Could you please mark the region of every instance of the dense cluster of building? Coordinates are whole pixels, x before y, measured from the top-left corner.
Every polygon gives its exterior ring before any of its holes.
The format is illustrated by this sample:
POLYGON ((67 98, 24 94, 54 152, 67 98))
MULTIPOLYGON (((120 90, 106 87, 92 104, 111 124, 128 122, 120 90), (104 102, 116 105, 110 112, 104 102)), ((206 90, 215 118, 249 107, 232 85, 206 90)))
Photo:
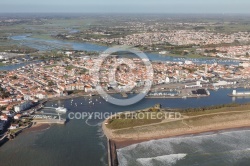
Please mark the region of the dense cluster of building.
POLYGON ((243 59, 248 60, 250 53, 250 46, 248 45, 245 45, 241 46, 227 46, 211 48, 201 48, 197 49, 197 52, 202 52, 205 54, 203 55, 215 56, 222 57, 222 58, 239 59, 243 59))
POLYGON ((240 32, 229 34, 210 32, 212 31, 205 31, 185 30, 171 30, 173 31, 161 32, 154 32, 140 33, 124 36, 126 37, 116 38, 111 38, 91 39, 96 42, 100 42, 113 44, 130 45, 150 46, 152 45, 168 43, 172 45, 197 45, 201 46, 206 45, 215 45, 225 43, 232 43, 236 40, 241 41, 250 41, 250 33, 248 32, 240 32))
MULTIPOLYGON (((119 58, 115 56, 104 61, 102 66, 99 71, 100 75, 98 76, 93 74, 96 62, 100 61, 100 59, 96 57, 83 56, 79 57, 67 58, 63 60, 59 61, 50 60, 50 61, 33 64, 28 65, 2 75, 0 80, 2 89, 10 95, 0 98, 0 106, 7 106, 7 109, 13 109, 16 111, 20 111, 26 109, 32 104, 28 101, 36 101, 49 98, 64 96, 68 95, 68 91, 80 91, 88 93, 95 93, 95 86, 100 85, 107 89, 114 82, 110 82, 110 74, 115 68, 115 73, 114 80, 116 80, 120 88, 126 85, 130 85, 136 87, 144 86, 146 80, 149 76, 143 63, 137 58, 119 60, 119 58), (114 63, 119 65, 114 67, 114 63)), ((187 61, 183 62, 152 62, 154 73, 153 85, 176 83, 175 82, 181 83, 198 81, 205 82, 213 82, 215 86, 226 84, 227 81, 233 81, 243 79, 248 79, 250 75, 250 68, 248 63, 242 63, 239 65, 231 65, 231 66, 216 64, 195 64, 191 61, 187 61)))

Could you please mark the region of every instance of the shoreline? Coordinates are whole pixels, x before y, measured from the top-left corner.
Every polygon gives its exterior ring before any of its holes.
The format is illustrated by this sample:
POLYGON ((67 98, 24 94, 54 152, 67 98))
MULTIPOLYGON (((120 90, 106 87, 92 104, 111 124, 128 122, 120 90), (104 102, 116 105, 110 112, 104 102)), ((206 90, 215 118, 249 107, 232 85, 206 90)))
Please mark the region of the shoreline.
MULTIPOLYGON (((49 124, 44 124, 40 123, 34 124, 34 123, 27 126, 19 131, 15 133, 15 137, 23 133, 27 133, 34 132, 43 131, 48 129, 52 126, 49 124)), ((6 137, 6 138, 0 141, 0 147, 12 139, 10 139, 6 137)))
MULTIPOLYGON (((238 61, 250 61, 247 59, 236 58, 226 57, 214 57, 202 55, 197 57, 179 55, 180 54, 161 54, 157 51, 158 52, 143 49, 140 47, 136 47, 138 48, 142 51, 146 53, 146 54, 150 54, 160 56, 174 58, 183 58, 189 60, 218 60, 227 61, 225 60, 238 61)), ((111 44, 107 45, 106 43, 101 42, 89 41, 85 41, 74 39, 64 39, 53 37, 49 39, 38 38, 26 33, 19 33, 19 34, 8 36, 14 41, 20 41, 17 39, 13 39, 16 37, 20 36, 24 36, 27 38, 40 39, 48 41, 49 40, 53 41, 66 42, 66 43, 68 42, 73 44, 74 43, 78 43, 82 44, 85 43, 89 44, 103 47, 107 47, 107 48, 115 46, 117 44, 111 44)), ((26 45, 26 47, 33 49, 37 49, 30 46, 26 45)), ((85 49, 86 50, 81 49, 83 50, 75 50, 78 51, 88 51, 85 49)), ((51 51, 51 49, 47 49, 46 51, 51 51)), ((98 52, 104 52, 102 51, 95 51, 98 52)), ((42 50, 38 50, 38 52, 40 51, 42 50)))
POLYGON ((128 146, 145 142, 158 140, 171 138, 188 137, 199 136, 206 135, 210 135, 220 133, 225 133, 231 131, 246 130, 250 130, 250 124, 245 126, 232 127, 217 129, 208 130, 204 131, 191 132, 184 134, 175 135, 171 136, 156 136, 151 138, 133 139, 125 139, 121 140, 111 139, 112 142, 114 142, 118 150, 119 149, 120 149, 128 146))
POLYGON ((52 126, 49 124, 36 123, 38 124, 33 124, 29 129, 28 127, 25 131, 24 129, 24 132, 31 132, 42 131, 50 128, 52 126))
MULTIPOLYGON (((206 135, 210 135, 233 131, 242 130, 250 130, 250 121, 248 120, 250 117, 250 109, 247 105, 244 107, 241 105, 237 107, 228 107, 224 112, 217 108, 215 113, 211 112, 206 114, 205 113, 200 115, 198 114, 191 116, 182 117, 181 119, 172 121, 168 121, 163 123, 161 122, 153 124, 149 124, 129 127, 124 126, 123 128, 108 128, 109 123, 113 123, 108 121, 111 117, 104 120, 102 124, 102 129, 105 135, 109 141, 108 147, 110 151, 108 151, 109 156, 109 160, 110 166, 117 166, 119 162, 117 156, 117 150, 125 147, 145 142, 158 140, 171 138, 176 139, 183 137, 192 137, 206 135)), ((114 123, 119 126, 118 122, 120 122, 119 120, 114 123)), ((120 123, 125 123, 124 120, 120 123)), ((128 120, 130 124, 131 122, 128 120)))
MULTIPOLYGON (((207 121, 214 121, 207 124, 203 125, 192 126, 187 124, 183 120, 172 121, 175 123, 181 122, 182 126, 175 127, 171 128, 163 127, 161 123, 127 128, 115 130, 109 129, 106 127, 107 119, 103 122, 102 127, 103 131, 107 138, 115 142, 137 141, 142 142, 145 140, 150 140, 166 138, 197 134, 205 133, 210 132, 227 130, 241 128, 250 127, 250 121, 246 119, 249 115, 250 118, 250 112, 249 111, 241 113, 237 113, 230 115, 225 114, 221 113, 211 117, 209 115, 202 117, 204 119, 200 119, 200 121, 204 121, 205 124, 207 119, 207 121), (223 117, 228 120, 220 123, 219 119, 223 117), (236 117, 236 120, 232 119, 236 117)), ((171 125, 171 122, 166 122, 164 125, 166 126, 171 125)), ((194 121, 196 120, 191 118, 189 119, 183 119, 188 120, 194 121)))
POLYGON ((182 128, 182 130, 177 130, 174 134, 174 132, 170 130, 169 133, 165 133, 165 134, 158 131, 152 132, 147 135, 147 133, 146 132, 146 137, 143 137, 143 132, 142 134, 138 133, 129 135, 132 137, 128 138, 117 135, 113 138, 113 133, 110 133, 113 131, 107 131, 110 130, 106 128, 105 123, 106 119, 102 124, 102 128, 104 133, 107 138, 108 142, 109 140, 108 146, 109 152, 108 150, 109 158, 108 156, 109 166, 118 166, 119 164, 118 158, 117 155, 117 150, 120 149, 137 144, 150 141, 154 141, 171 138, 176 139, 180 138, 181 137, 192 137, 206 135, 210 135, 229 132, 231 131, 246 130, 250 130, 250 121, 246 120, 247 121, 241 121, 241 123, 235 122, 234 123, 230 125, 226 124, 222 125, 218 124, 212 125, 212 127, 206 126, 205 125, 203 129, 188 129, 182 128), (136 134, 138 138, 135 136, 136 134), (139 139, 139 135, 141 136, 139 139))

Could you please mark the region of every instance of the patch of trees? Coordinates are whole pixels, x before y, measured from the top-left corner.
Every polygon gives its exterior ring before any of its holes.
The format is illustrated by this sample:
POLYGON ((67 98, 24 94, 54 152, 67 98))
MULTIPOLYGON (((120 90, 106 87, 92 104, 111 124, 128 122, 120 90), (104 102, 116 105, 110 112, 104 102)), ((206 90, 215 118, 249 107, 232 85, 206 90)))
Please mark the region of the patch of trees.
POLYGON ((11 76, 11 79, 15 79, 14 80, 18 78, 15 74, 14 76, 11 76))
POLYGON ((48 84, 48 86, 52 86, 56 84, 52 81, 49 81, 48 84))
POLYGON ((0 97, 3 99, 8 98, 11 94, 9 92, 5 91, 6 90, 1 87, 0 88, 0 97))
POLYGON ((189 73, 193 73, 197 70, 194 68, 190 68, 182 67, 183 70, 188 70, 189 73))

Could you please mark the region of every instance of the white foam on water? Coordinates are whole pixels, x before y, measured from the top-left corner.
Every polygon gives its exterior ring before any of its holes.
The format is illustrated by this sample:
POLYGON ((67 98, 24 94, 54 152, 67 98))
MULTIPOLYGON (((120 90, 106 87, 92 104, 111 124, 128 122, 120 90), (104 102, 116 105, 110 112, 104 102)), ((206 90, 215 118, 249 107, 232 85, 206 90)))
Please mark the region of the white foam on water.
POLYGON ((224 152, 227 154, 229 162, 230 160, 231 162, 232 163, 237 163, 237 161, 240 161, 245 158, 249 159, 250 153, 250 148, 245 148, 247 149, 235 150, 231 150, 233 151, 224 152))
POLYGON ((184 159, 187 155, 188 154, 170 154, 172 155, 156 156, 158 157, 148 158, 140 158, 136 160, 140 165, 145 166, 152 166, 156 163, 166 166, 173 166, 171 165, 176 164, 177 161, 180 160, 184 159))
POLYGON ((162 140, 154 140, 137 144, 132 145, 118 150, 118 158, 119 164, 128 166, 129 165, 134 166, 141 165, 145 166, 150 165, 150 166, 159 165, 175 165, 174 162, 178 161, 178 156, 175 154, 187 154, 192 158, 189 158, 189 162, 200 158, 212 161, 220 160, 224 162, 231 161, 228 163, 236 163, 241 161, 245 158, 250 160, 250 138, 250 130, 238 130, 234 131, 224 131, 217 133, 206 134, 191 136, 161 139, 162 140))

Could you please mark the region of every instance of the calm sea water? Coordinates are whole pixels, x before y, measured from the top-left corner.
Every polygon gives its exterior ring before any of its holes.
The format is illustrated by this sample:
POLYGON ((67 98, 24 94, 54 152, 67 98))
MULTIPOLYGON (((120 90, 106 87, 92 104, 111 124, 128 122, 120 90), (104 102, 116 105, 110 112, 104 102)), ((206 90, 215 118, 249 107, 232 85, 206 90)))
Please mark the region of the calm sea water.
MULTIPOLYGON (((85 119, 71 120, 65 125, 53 125, 48 129, 43 131, 27 132, 23 132, 14 140, 6 143, 0 147, 0 158, 1 166, 9 166, 16 165, 20 166, 35 165, 41 166, 54 165, 66 166, 70 165, 79 166, 107 166, 107 156, 106 139, 103 135, 100 124, 101 120, 89 120, 85 119)), ((196 138, 186 138, 170 139, 147 143, 141 145, 137 145, 119 150, 119 156, 124 165, 140 165, 140 163, 151 166, 153 161, 153 165, 169 165, 164 163, 171 163, 182 164, 186 162, 191 165, 200 165, 200 163, 215 160, 224 163, 231 157, 226 153, 234 150, 239 151, 243 149, 233 149, 239 144, 239 148, 246 142, 248 138, 245 132, 238 132, 239 137, 235 140, 231 135, 221 134, 202 136, 205 141, 196 138), (231 150, 227 147, 232 144, 231 150), (163 159, 163 163, 157 161, 163 159), (213 148, 215 153, 212 153, 213 148), (169 160, 165 161, 167 157, 169 160), (216 154, 225 155, 222 156, 216 154), (155 146, 151 149, 154 144, 155 146)), ((82 97, 75 99, 71 102, 71 99, 67 100, 48 102, 46 106, 56 106, 60 105, 68 108, 69 112, 119 112, 129 110, 134 110, 144 108, 160 103, 165 107, 178 108, 183 107, 195 107, 228 103, 234 101, 226 95, 232 91, 229 89, 222 89, 216 92, 212 90, 211 96, 206 98, 192 99, 145 99, 134 105, 126 107, 120 107, 107 103, 98 97, 88 98, 82 97), (89 103, 91 99, 92 103, 89 103)), ((250 102, 250 98, 234 99, 239 103, 250 102)), ((239 158, 235 158, 235 162, 242 162, 246 159, 239 158)))

